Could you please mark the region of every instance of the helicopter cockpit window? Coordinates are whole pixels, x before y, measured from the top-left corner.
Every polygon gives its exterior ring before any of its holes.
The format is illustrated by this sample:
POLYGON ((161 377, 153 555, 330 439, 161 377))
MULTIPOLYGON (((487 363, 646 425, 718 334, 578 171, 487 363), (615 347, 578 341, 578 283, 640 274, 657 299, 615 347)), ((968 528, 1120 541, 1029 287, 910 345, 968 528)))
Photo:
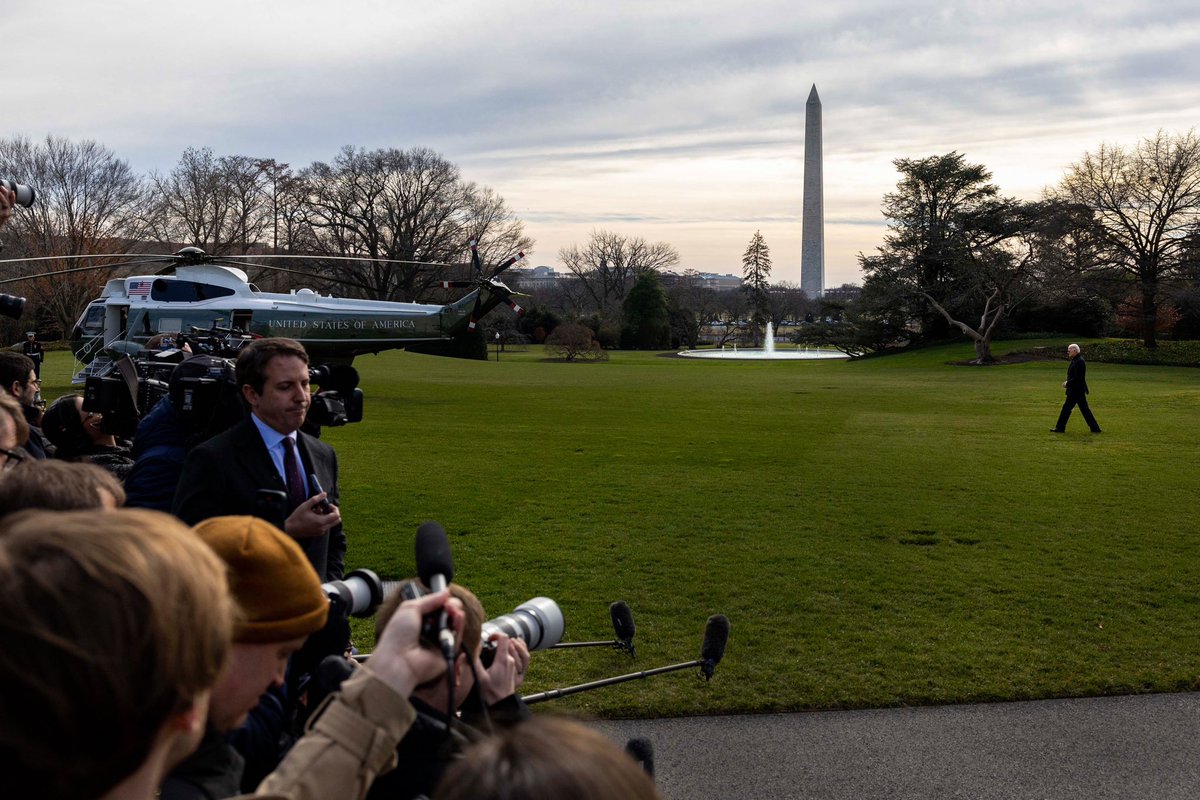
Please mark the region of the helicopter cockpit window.
POLYGON ((83 318, 81 328, 81 333, 86 336, 95 336, 100 334, 103 330, 103 326, 105 315, 105 307, 103 303, 95 303, 88 306, 87 310, 83 318))
POLYGON ((234 290, 225 287, 189 281, 177 280, 167 280, 159 278, 155 280, 152 286, 151 296, 153 300, 168 302, 194 302, 235 295, 234 290))

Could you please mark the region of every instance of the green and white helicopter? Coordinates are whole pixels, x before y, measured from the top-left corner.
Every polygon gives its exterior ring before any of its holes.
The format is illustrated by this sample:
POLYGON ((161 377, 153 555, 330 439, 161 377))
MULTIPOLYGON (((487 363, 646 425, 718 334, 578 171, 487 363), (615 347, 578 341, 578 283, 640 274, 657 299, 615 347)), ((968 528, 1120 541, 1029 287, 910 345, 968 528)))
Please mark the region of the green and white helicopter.
MULTIPOLYGON (((250 282, 245 268, 268 269, 326 279, 321 276, 239 258, 209 255, 198 247, 186 247, 171 255, 129 254, 124 262, 96 267, 79 267, 68 272, 162 264, 158 272, 108 279, 99 297, 85 307, 71 333, 72 348, 79 365, 72 382, 83 383, 88 376, 106 374, 114 361, 125 355, 137 356, 155 336, 215 332, 252 338, 284 336, 301 341, 314 363, 349 364, 356 356, 430 342, 447 342, 474 331, 480 318, 503 303, 519 315, 525 310, 512 298, 522 296, 498 280, 499 274, 525 257, 522 251, 485 274, 474 239, 469 244, 474 280, 437 282, 440 287, 471 289, 463 298, 445 305, 339 298, 302 287, 286 293, 263 292, 250 282)), ((0 280, 4 284, 62 274, 58 272, 0 280)), ((312 259, 316 256, 254 256, 255 261, 295 258, 312 259)), ((373 260, 322 256, 321 260, 373 260)), ((12 259, 9 263, 40 259, 12 259)))

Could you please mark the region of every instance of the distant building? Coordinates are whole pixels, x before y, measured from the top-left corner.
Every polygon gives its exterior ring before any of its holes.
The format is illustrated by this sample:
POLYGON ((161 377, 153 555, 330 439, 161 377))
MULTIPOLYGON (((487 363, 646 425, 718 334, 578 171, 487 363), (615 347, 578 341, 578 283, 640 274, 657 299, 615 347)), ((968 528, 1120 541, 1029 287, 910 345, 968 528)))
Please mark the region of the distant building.
POLYGON ((850 284, 845 284, 839 287, 825 289, 823 296, 825 299, 843 302, 851 302, 857 300, 861 294, 861 286, 850 284))
POLYGON ((742 286, 742 277, 730 274, 721 275, 713 273, 699 273, 699 278, 703 287, 720 291, 740 290, 742 286))
POLYGON ((511 281, 514 288, 521 290, 532 291, 553 289, 561 277, 552 267, 544 265, 530 268, 513 268, 508 270, 502 278, 511 281))

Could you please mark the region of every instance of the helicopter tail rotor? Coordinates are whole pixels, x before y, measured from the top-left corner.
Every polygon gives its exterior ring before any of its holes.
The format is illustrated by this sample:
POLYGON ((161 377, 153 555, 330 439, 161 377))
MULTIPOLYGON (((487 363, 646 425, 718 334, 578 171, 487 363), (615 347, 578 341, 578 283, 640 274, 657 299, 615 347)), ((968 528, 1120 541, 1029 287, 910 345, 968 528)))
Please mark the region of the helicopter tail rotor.
POLYGON ((521 251, 500 264, 489 274, 485 275, 478 250, 478 241, 472 238, 469 243, 471 262, 475 275, 475 281, 443 281, 438 284, 443 288, 474 288, 479 292, 468 320, 467 332, 475 332, 481 315, 483 300, 483 291, 488 292, 498 301, 508 305, 519 317, 525 313, 525 309, 512 300, 512 292, 500 282, 495 280, 497 276, 524 258, 526 253, 521 251))

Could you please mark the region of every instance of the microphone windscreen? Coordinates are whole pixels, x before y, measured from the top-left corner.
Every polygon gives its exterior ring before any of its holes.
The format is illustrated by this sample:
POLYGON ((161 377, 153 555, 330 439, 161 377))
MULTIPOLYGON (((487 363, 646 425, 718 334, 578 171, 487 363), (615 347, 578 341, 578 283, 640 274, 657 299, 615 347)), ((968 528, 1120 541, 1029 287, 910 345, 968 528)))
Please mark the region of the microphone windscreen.
POLYGON ((453 562, 448 539, 444 528, 434 520, 423 523, 418 529, 415 546, 416 571, 426 586, 431 586, 432 575, 442 575, 449 584, 453 579, 453 562))
POLYGON ((721 662, 730 632, 730 623, 726 615, 714 615, 709 618, 706 627, 701 652, 701 659, 715 664, 721 662))
POLYGON ((616 601, 610 605, 610 613, 615 634, 617 639, 623 641, 631 640, 635 633, 635 625, 631 611, 626 601, 616 601))
POLYGON ((654 773, 654 752, 652 743, 648 739, 642 738, 633 738, 628 741, 625 749, 627 754, 635 761, 639 763, 647 774, 653 777, 654 773))

